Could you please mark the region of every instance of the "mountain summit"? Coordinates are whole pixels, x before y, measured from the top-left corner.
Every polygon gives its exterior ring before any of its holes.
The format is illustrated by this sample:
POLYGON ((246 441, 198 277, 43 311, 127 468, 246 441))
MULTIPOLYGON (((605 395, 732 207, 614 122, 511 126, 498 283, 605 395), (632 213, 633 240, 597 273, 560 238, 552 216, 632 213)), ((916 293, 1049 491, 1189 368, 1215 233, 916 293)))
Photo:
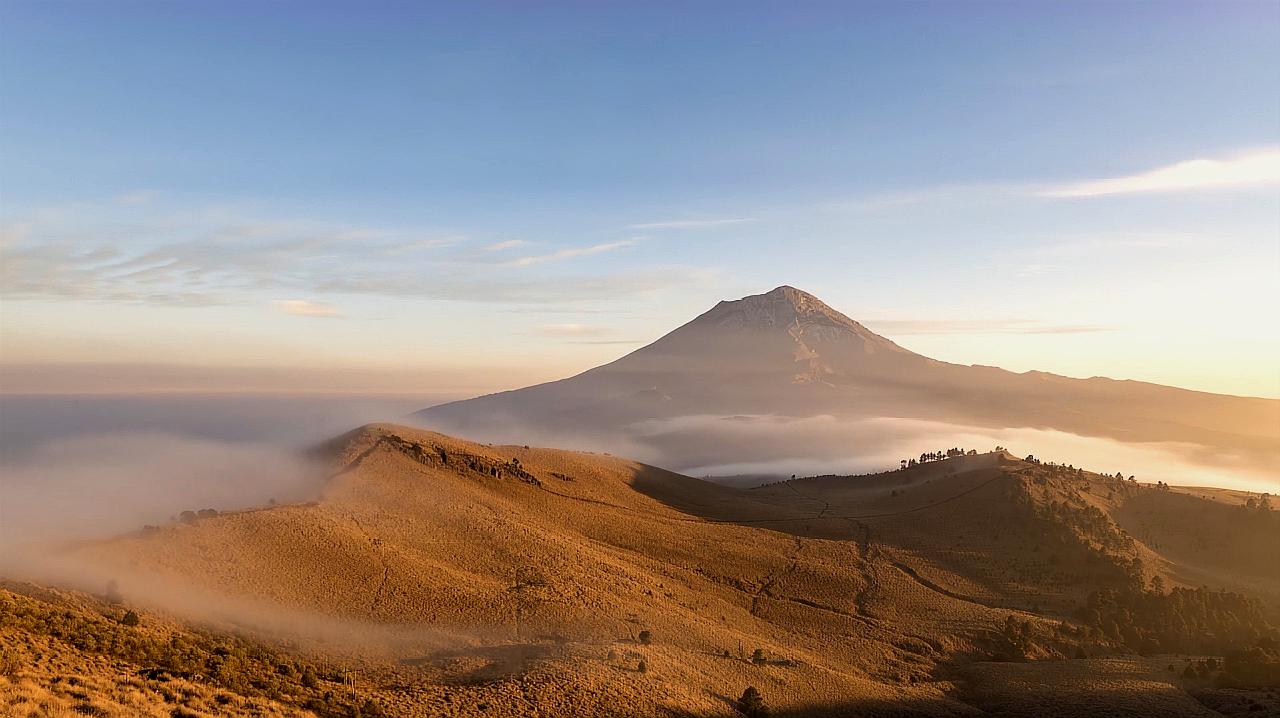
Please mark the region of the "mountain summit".
POLYGON ((818 322, 856 330, 867 331, 863 327, 826 304, 811 294, 784 284, 764 294, 748 296, 738 300, 723 300, 696 321, 710 321, 722 325, 765 327, 787 327, 803 322, 818 322))
POLYGON ((804 338, 814 341, 831 341, 852 336, 861 340, 869 350, 878 349, 899 352, 905 351, 889 340, 872 332, 862 325, 829 306, 813 295, 784 284, 764 294, 748 296, 738 300, 721 302, 687 326, 699 328, 712 325, 719 329, 742 330, 783 330, 800 341, 804 338))
MULTIPOLYGON (((887 417, 917 419, 971 427, 1032 427, 1133 442, 1184 442, 1262 462, 1280 460, 1280 401, 1223 396, 1131 381, 1069 378, 1041 372, 1015 373, 992 367, 950 364, 916 354, 875 333, 805 291, 783 285, 765 293, 720 303, 654 342, 615 361, 563 380, 434 407, 415 414, 417 420, 434 429, 478 439, 530 443, 565 443, 566 437, 582 439, 583 445, 620 450, 677 469, 689 469, 715 452, 725 423, 715 418, 772 417, 779 418, 833 417, 852 420, 887 417)), ((756 447, 759 452, 795 455, 793 446, 756 447)), ((738 456, 751 447, 736 446, 738 456)))

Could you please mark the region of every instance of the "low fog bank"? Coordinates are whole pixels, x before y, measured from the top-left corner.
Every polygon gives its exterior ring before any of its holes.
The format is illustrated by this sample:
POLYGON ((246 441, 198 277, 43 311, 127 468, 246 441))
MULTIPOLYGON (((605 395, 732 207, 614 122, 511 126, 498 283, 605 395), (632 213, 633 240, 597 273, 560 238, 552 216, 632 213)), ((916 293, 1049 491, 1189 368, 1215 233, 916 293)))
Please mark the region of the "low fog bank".
POLYGON ((802 418, 758 415, 740 416, 713 416, 699 415, 641 422, 633 426, 635 440, 672 459, 672 469, 696 476, 724 476, 747 475, 775 476, 868 473, 897 468, 901 460, 919 457, 920 453, 955 447, 987 451, 1001 445, 1018 456, 1034 455, 1042 460, 1074 465, 1092 471, 1135 475, 1140 481, 1228 488, 1258 492, 1280 493, 1280 475, 1247 464, 1242 458, 1213 452, 1200 445, 1181 443, 1128 443, 1052 430, 1022 427, 992 428, 904 418, 845 419, 826 415, 802 418))
POLYGON ((264 444, 236 443, 160 433, 114 433, 50 441, 24 454, 19 461, 3 465, 4 480, 0 484, 0 559, 7 549, 26 544, 109 535, 167 522, 185 510, 215 509, 222 511, 264 505, 270 501, 291 502, 315 498, 327 469, 294 450, 264 444))
POLYGON ((230 510, 316 498, 327 468, 304 457, 305 448, 372 421, 403 421, 404 416, 430 397, 165 395, 161 396, 0 396, 0 561, 24 545, 112 535, 167 522, 185 510, 230 510))
POLYGON ((1127 442, 1030 427, 999 428, 907 418, 858 418, 830 416, 794 417, 775 415, 691 415, 636 422, 620 432, 556 432, 545 427, 525 425, 511 418, 491 420, 484 430, 425 424, 429 428, 476 441, 513 444, 533 444, 548 447, 610 453, 698 477, 703 477, 738 486, 756 485, 792 475, 858 474, 896 469, 902 459, 918 458, 921 453, 956 447, 986 451, 1001 445, 1020 457, 1032 454, 1040 458, 1109 474, 1135 475, 1140 481, 1189 486, 1210 486, 1257 492, 1280 493, 1280 474, 1243 455, 1231 455, 1197 444, 1173 442, 1127 442))
POLYGON ((357 426, 377 421, 403 422, 408 414, 426 405, 457 398, 449 395, 332 395, 166 394, 160 395, 0 395, 0 465, 16 462, 46 443, 98 434, 143 433, 165 433, 215 441, 302 447, 330 438, 357 426))

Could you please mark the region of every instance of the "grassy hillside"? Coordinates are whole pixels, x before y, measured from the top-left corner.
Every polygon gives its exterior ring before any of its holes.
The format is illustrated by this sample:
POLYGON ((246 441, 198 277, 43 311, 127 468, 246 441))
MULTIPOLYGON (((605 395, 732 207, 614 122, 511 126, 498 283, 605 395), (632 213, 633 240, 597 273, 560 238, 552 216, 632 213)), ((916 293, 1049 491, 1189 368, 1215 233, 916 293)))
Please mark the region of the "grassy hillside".
MULTIPOLYGON (((331 710, 349 711, 368 703, 393 715, 738 715, 734 703, 748 685, 756 687, 777 714, 971 715, 994 706, 999 692, 972 666, 1025 661, 1145 691, 1153 679, 1146 667, 1121 679, 1095 661, 1103 656, 1172 650, 1218 652, 1258 644, 1270 635, 1263 603, 1214 591, 1177 593, 1191 549, 1166 556, 1128 531, 1134 517, 1164 516, 1171 492, 999 453, 958 457, 875 476, 805 478, 749 490, 727 488, 614 457, 537 448, 473 444, 426 431, 376 424, 322 447, 336 467, 319 502, 200 517, 65 551, 59 559, 88 586, 116 583, 128 607, 145 616, 175 615, 211 636, 234 635, 350 678, 352 685, 331 710), (1133 632, 1113 627, 1124 611, 1133 632)), ((223 683, 205 660, 186 680, 245 700, 273 700, 271 711, 305 710, 315 691, 223 683)), ((1220 569, 1234 581, 1212 587, 1275 582, 1274 568, 1246 559, 1220 569)), ((81 655, 104 652, 19 623, 3 623, 81 655)), ((1180 673, 1168 671, 1159 690, 1198 706, 1180 673)), ((155 656, 106 652, 138 673, 160 662, 155 656)), ((45 666, 23 680, 52 689, 52 671, 45 666)), ((1059 691, 1044 699, 1070 715, 1059 691)), ((1215 541, 1221 540, 1219 525, 1203 529, 1215 541)))

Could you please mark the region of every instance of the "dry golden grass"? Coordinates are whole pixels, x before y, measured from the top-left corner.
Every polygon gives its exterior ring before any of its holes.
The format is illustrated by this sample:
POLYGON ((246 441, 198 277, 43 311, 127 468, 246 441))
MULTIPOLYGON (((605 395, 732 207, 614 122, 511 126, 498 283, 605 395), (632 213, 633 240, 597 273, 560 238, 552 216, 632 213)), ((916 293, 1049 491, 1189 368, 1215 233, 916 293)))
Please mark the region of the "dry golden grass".
MULTIPOLYGON (((1060 627, 1098 569, 1085 559, 1089 550, 1127 561, 1149 547, 1098 549, 1089 533, 1039 517, 1054 502, 1115 512, 1124 503, 1101 477, 1061 477, 1002 454, 967 457, 872 477, 809 479, 750 490, 725 488, 614 457, 537 448, 479 445, 426 431, 376 424, 326 446, 338 467, 318 503, 226 514, 76 548, 62 558, 99 585, 116 578, 130 604, 255 634, 346 670, 355 678, 354 703, 372 697, 392 715, 735 715, 731 700, 754 684, 779 715, 843 715, 856 711, 911 715, 969 715, 977 711, 958 694, 947 667, 1001 653, 1000 632, 1010 615, 1027 624, 1026 658, 1068 658, 1083 639, 1060 627), (748 660, 756 647, 765 651, 765 666, 748 660)), ((64 700, 48 670, 20 691, 47 691, 22 702, 64 700)), ((1055 660, 1034 666, 1051 674, 1058 667, 1087 684, 1093 662, 1055 660)), ((201 693, 190 710, 206 710, 210 699, 201 693)), ((98 699, 126 705, 104 688, 98 699)), ((1138 681, 1136 693, 1165 688, 1138 681)))
POLYGON ((1205 717, 1220 715, 1199 703, 1181 688, 1175 674, 1159 661, 1134 658, 1115 658, 1058 662, 1008 663, 980 663, 965 669, 970 678, 966 695, 968 699, 984 706, 990 716, 1054 715, 1059 716, 1131 716, 1135 715, 1205 717))

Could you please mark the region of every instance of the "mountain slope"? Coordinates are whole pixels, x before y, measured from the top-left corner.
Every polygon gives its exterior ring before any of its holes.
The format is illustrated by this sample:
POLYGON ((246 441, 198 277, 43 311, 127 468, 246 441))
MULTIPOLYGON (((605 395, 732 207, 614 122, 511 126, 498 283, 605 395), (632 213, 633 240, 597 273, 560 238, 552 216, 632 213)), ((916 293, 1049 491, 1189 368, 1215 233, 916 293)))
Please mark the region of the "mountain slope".
MULTIPOLYGON (((482 445, 407 427, 375 424, 324 446, 336 468, 319 501, 193 519, 63 551, 58 558, 92 586, 114 580, 132 607, 163 609, 207 623, 284 635, 293 649, 356 674, 361 693, 396 715, 709 715, 734 715, 724 700, 755 684, 782 715, 971 715, 978 709, 956 692, 954 671, 974 660, 1060 659, 1126 649, 1130 642, 1187 640, 1194 649, 1217 634, 1212 614, 1188 624, 1208 633, 1167 636, 1132 619, 1146 633, 1108 634, 1109 605, 1079 626, 1071 616, 1098 590, 1122 597, 1157 575, 1179 586, 1181 567, 1125 534, 1110 516, 1157 489, 994 453, 958 457, 873 476, 804 478, 750 490, 732 489, 615 457, 538 448, 482 445), (763 649, 764 666, 748 660, 755 648, 763 649)), ((1090 701, 1128 681, 1161 691, 1112 714, 1140 715, 1147 701, 1160 701, 1170 713, 1195 714, 1197 703, 1150 664, 1098 665, 1090 701)), ((1240 565, 1233 581, 1274 588, 1280 580, 1271 565, 1240 565)), ((1232 605, 1232 625, 1256 631, 1263 621, 1251 604, 1232 605)), ((1280 523, 1267 514, 1251 536, 1264 542, 1280 533, 1280 523)), ((1139 502, 1140 515, 1154 522, 1165 509, 1139 502)), ((1206 540, 1218 541, 1222 525, 1205 527, 1206 540)))
MULTIPOLYGON (((676 418, 757 415, 796 417, 832 416, 844 418, 899 417, 986 427, 1036 427, 1129 442, 1182 442, 1200 447, 1205 452, 1232 456, 1251 466, 1270 466, 1280 458, 1280 401, 1217 395, 1137 382, 1101 378, 1075 379, 1040 372, 1014 373, 992 367, 954 365, 915 354, 872 332, 803 291, 785 285, 767 293, 722 303, 653 343, 615 361, 567 379, 425 409, 413 417, 422 424, 451 433, 503 441, 564 441, 619 450, 678 469, 700 465, 680 444, 691 429, 683 425, 679 436, 671 436, 670 423, 676 418)), ((725 439, 704 427, 699 444, 725 439)), ((754 449, 748 444, 731 447, 741 457, 754 449)))

